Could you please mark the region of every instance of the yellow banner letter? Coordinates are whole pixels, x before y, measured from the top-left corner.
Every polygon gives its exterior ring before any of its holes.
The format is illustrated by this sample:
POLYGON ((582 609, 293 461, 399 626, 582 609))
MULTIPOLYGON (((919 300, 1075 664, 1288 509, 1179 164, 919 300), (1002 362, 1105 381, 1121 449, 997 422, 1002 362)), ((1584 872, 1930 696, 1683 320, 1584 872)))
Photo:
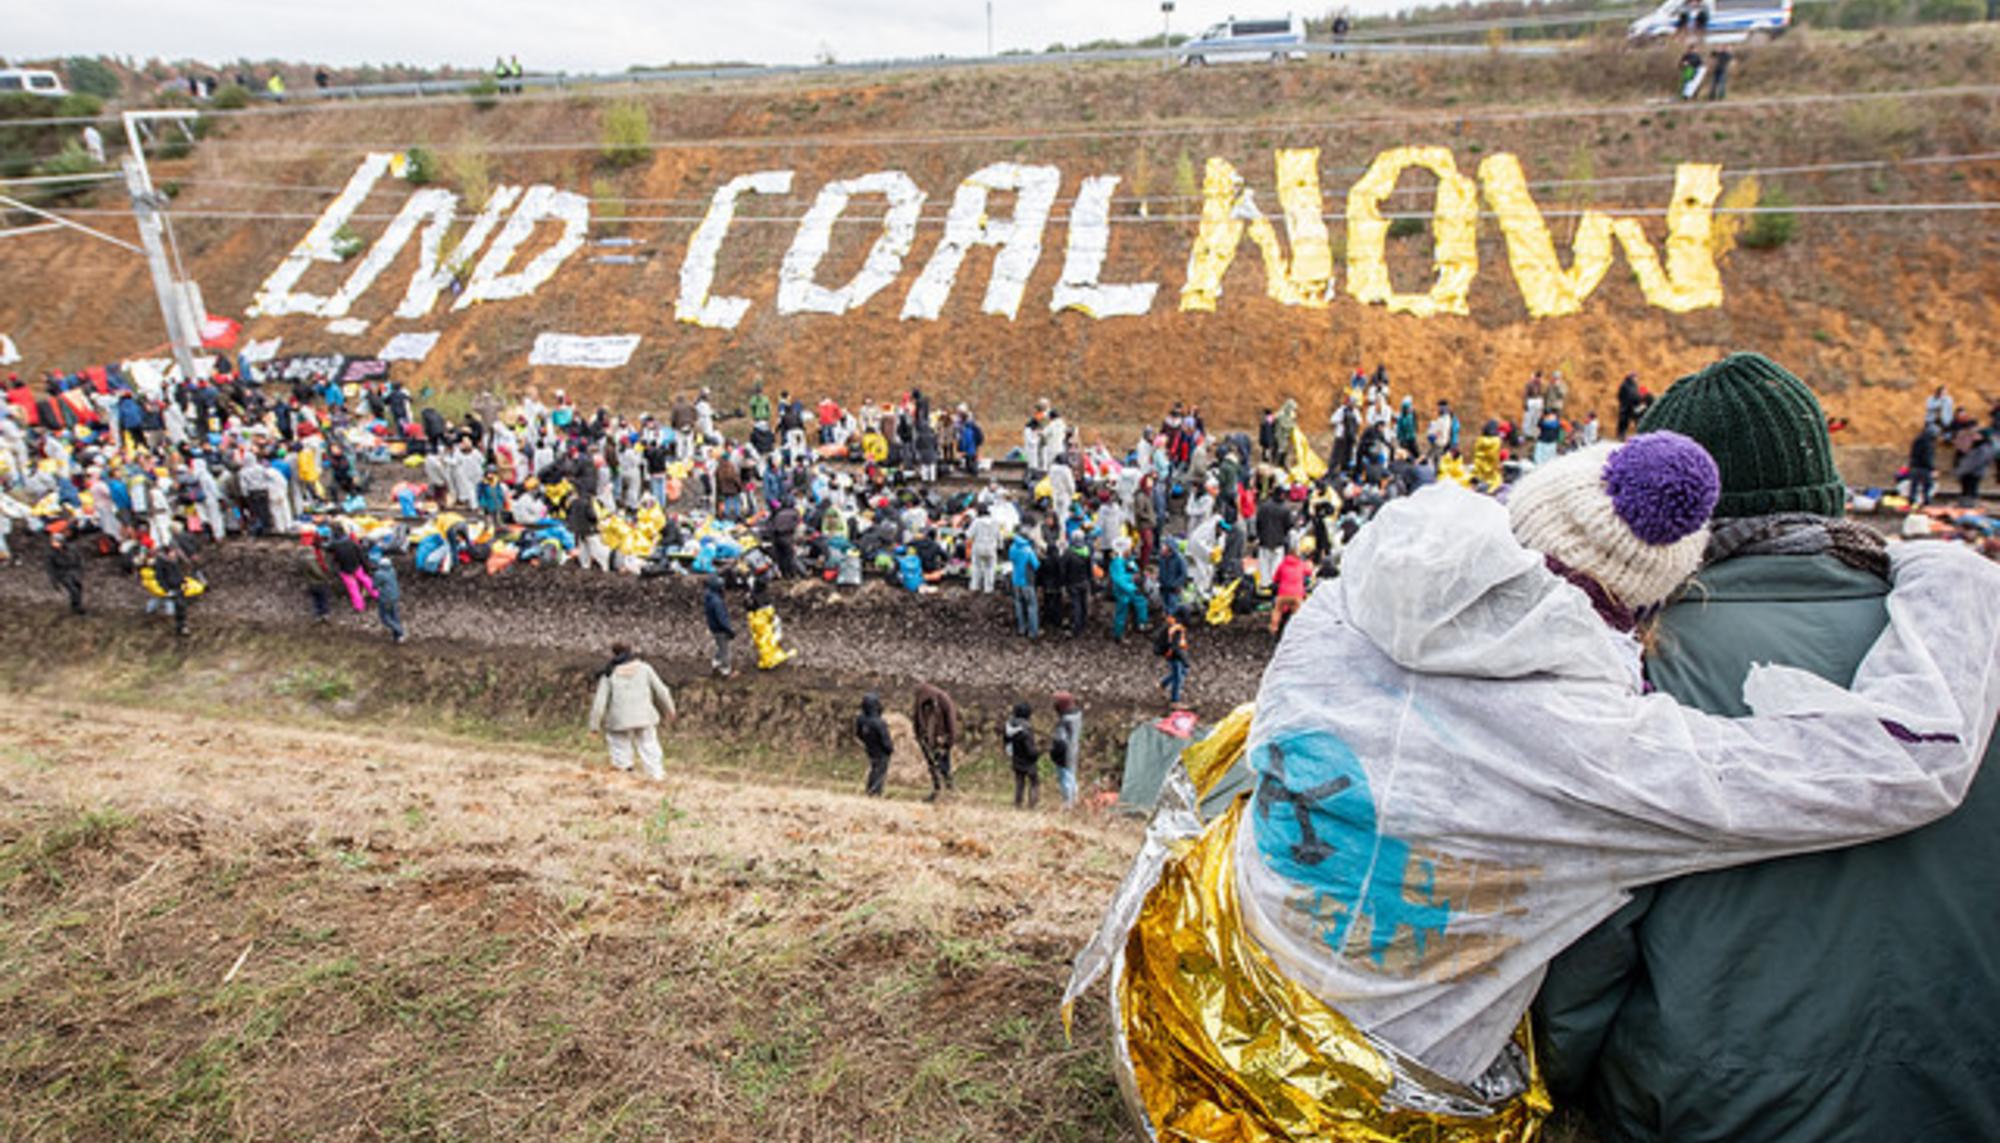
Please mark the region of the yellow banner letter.
POLYGON ((1206 163, 1202 216, 1181 296, 1181 311, 1214 312, 1224 279, 1246 231, 1263 256, 1268 296, 1282 304, 1320 308, 1329 305, 1333 291, 1333 261, 1317 167, 1319 150, 1279 150, 1276 155, 1278 193, 1293 251, 1287 260, 1272 224, 1256 206, 1253 196, 1234 167, 1224 159, 1212 156, 1206 163))
POLYGON ((1364 303, 1383 303, 1393 312, 1406 312, 1421 317, 1468 313, 1467 294, 1478 267, 1476 221, 1478 190, 1473 181, 1460 173, 1448 147, 1400 147, 1380 153, 1368 171, 1350 188, 1347 205, 1349 293, 1364 303), (1398 294, 1391 285, 1385 244, 1390 226, 1379 206, 1393 191, 1402 172, 1413 166, 1429 170, 1439 179, 1432 220, 1436 281, 1426 294, 1398 294))
POLYGON ((1529 314, 1537 318, 1574 314, 1604 278, 1613 260, 1613 238, 1623 247, 1645 299, 1651 305, 1679 313, 1721 305, 1722 289, 1716 258, 1718 242, 1727 238, 1714 223, 1713 208, 1720 193, 1720 166, 1684 164, 1677 168, 1673 201, 1668 212, 1667 262, 1664 269, 1637 219, 1614 219, 1601 211, 1584 211, 1575 231, 1570 270, 1563 270, 1545 221, 1528 190, 1519 162, 1512 154, 1497 154, 1483 161, 1478 173, 1488 204, 1499 217, 1513 274, 1529 314))

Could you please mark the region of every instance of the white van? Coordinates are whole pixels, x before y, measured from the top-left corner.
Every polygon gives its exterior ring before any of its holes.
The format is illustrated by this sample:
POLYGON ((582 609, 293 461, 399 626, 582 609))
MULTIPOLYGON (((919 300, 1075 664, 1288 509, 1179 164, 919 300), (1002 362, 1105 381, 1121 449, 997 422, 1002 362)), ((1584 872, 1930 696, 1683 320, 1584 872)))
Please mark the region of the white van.
POLYGON ((60 78, 53 71, 15 68, 0 68, 0 95, 17 94, 23 93, 58 98, 70 94, 60 78))
POLYGON ((1201 66, 1209 63, 1304 60, 1307 54, 1300 49, 1307 40, 1304 19, 1295 14, 1279 18, 1257 19, 1232 18, 1212 26, 1178 48, 1178 57, 1184 65, 1201 66))
POLYGON ((1667 38, 1679 33, 1697 31, 1705 23, 1705 41, 1718 44, 1740 43, 1755 38, 1770 39, 1780 35, 1791 26, 1794 0, 1665 0, 1656 9, 1635 21, 1628 27, 1628 41, 1640 43, 1667 38))

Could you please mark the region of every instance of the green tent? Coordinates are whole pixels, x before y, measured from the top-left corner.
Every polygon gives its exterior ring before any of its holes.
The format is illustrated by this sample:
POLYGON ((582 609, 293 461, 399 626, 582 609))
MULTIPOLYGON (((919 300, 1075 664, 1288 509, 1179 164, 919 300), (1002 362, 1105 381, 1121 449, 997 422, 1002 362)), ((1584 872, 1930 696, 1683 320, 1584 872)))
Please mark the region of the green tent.
MULTIPOLYGON (((1167 775, 1185 748, 1206 738, 1212 731, 1212 726, 1198 725, 1189 738, 1183 738, 1165 731, 1155 721, 1145 721, 1136 726, 1129 735, 1118 804, 1120 812, 1144 816, 1152 814, 1167 775)), ((1246 765, 1240 760, 1223 777, 1202 801, 1200 811, 1204 820, 1212 819, 1228 807, 1237 795, 1251 787, 1253 779, 1246 765)))

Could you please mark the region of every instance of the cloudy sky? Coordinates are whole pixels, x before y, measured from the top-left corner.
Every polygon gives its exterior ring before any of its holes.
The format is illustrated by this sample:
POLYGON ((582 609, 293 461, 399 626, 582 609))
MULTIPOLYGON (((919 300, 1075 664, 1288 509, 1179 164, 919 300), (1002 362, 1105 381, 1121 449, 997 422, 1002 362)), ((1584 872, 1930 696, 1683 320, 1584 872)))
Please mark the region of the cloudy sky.
MULTIPOLYGON (((516 53, 530 70, 604 71, 639 64, 737 59, 771 63, 809 63, 823 47, 842 61, 889 57, 980 54, 985 50, 986 0, 742 0, 723 4, 675 0, 208 0, 192 3, 132 0, 21 0, 6 19, 0 52, 19 59, 86 54, 218 60, 280 58, 350 64, 369 62, 487 66, 497 54, 516 53)), ((994 35, 999 50, 1153 34, 1161 26, 1159 0, 992 0, 994 35)), ((1228 16, 1282 15, 1288 0, 1180 0, 1173 18, 1176 31, 1191 31, 1228 16)), ((1355 11, 1388 11, 1404 6, 1401 0, 1346 0, 1355 11)), ((1314 0, 1300 15, 1321 15, 1337 0, 1314 0)))

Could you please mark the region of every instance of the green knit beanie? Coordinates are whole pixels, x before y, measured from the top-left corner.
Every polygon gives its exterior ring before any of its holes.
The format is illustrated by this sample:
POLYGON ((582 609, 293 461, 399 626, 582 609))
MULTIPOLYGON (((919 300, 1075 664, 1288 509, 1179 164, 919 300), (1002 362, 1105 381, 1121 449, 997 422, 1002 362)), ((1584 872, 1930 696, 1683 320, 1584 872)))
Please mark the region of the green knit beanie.
POLYGON ((1710 452, 1720 471, 1722 492, 1713 511, 1716 518, 1737 518, 1800 511, 1835 518, 1844 514, 1846 489, 1835 467, 1823 409, 1805 383, 1763 356, 1740 352, 1680 380, 1654 403, 1639 423, 1640 432, 1671 430, 1692 438, 1710 452))

